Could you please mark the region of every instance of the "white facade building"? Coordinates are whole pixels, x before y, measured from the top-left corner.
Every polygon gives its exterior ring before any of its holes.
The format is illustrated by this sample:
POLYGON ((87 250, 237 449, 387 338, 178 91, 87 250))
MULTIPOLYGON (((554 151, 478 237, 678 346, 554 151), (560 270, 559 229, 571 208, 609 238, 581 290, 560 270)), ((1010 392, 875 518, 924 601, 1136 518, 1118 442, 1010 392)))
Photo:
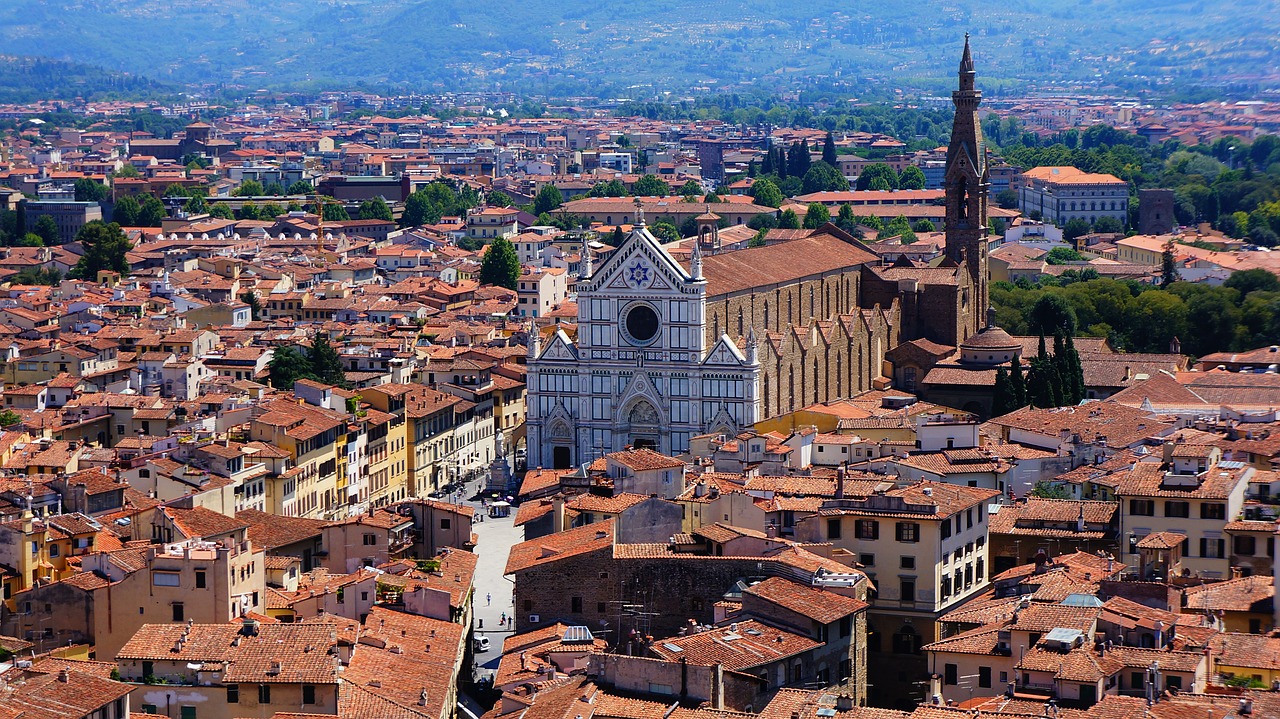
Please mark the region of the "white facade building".
POLYGON ((760 420, 760 369, 753 330, 743 351, 726 335, 711 341, 706 334, 706 286, 700 253, 695 251, 689 272, 683 269, 644 226, 642 217, 637 228, 599 269, 593 272, 589 258, 583 261, 582 279, 577 284, 578 334, 576 343, 558 329, 544 345, 536 331, 530 330, 528 374, 528 466, 568 468, 629 447, 647 447, 667 456, 686 452, 692 436, 713 432, 731 434, 760 420))

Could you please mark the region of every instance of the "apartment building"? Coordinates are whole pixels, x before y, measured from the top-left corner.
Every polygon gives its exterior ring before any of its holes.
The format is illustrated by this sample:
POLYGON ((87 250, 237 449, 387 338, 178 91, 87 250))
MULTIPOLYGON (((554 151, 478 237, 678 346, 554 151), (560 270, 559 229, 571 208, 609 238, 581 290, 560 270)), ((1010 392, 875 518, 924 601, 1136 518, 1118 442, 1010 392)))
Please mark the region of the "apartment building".
MULTIPOLYGON (((1158 460, 1138 462, 1120 476, 1114 493, 1120 501, 1120 559, 1130 565, 1138 568, 1143 540, 1150 535, 1180 535, 1184 538, 1179 551, 1181 570, 1189 575, 1220 579, 1229 578, 1231 564, 1226 525, 1240 515, 1249 481, 1256 471, 1242 462, 1222 461, 1221 449, 1212 445, 1165 442, 1158 460)), ((1167 573, 1172 567, 1164 566, 1153 569, 1158 573, 1167 573)))
MULTIPOLYGON (((876 685, 876 671, 925 671, 921 647, 939 638, 936 618, 984 591, 988 584, 987 503, 1000 495, 997 490, 926 481, 904 487, 879 486, 867 497, 845 498, 838 489, 835 499, 823 501, 819 512, 796 521, 795 541, 827 543, 852 554, 877 588, 868 617, 869 681, 876 685)), ((885 687, 893 683, 892 677, 884 679, 885 687)))

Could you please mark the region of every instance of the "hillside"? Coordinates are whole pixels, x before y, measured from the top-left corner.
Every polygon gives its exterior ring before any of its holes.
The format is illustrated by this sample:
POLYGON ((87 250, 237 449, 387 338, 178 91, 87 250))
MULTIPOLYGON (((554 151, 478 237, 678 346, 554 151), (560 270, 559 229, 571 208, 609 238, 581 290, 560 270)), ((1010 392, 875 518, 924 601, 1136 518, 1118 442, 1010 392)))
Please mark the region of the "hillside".
POLYGON ((1199 84, 1271 82, 1280 64, 1275 38, 1280 22, 1267 0, 1203 0, 953 0, 945 3, 922 0, 859 4, 830 0, 797 3, 778 0, 644 0, 628 3, 533 0, 280 0, 270 3, 242 0, 10 0, 0 4, 0 53, 46 56, 139 73, 164 81, 232 83, 254 88, 309 84, 422 89, 495 88, 538 92, 636 95, 695 87, 773 88, 807 82, 843 81, 871 93, 877 79, 931 89, 952 72, 963 31, 973 32, 984 76, 1018 85, 1023 82, 1098 81, 1138 90, 1135 74, 1199 84))

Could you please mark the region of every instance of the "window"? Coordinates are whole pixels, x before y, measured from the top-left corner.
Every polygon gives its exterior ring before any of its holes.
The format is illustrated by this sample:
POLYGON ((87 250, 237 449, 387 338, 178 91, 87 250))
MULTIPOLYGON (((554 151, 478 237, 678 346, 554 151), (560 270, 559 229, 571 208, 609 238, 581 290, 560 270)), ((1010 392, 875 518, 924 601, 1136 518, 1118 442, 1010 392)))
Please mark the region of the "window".
POLYGON ((950 521, 943 521, 941 524, 941 538, 945 540, 952 535, 952 526, 950 521))
POLYGON ((947 685, 958 685, 958 668, 956 664, 949 663, 944 665, 944 683, 947 685))
POLYGON ((260 704, 269 704, 271 701, 271 686, 268 684, 258 684, 258 696, 260 704))
POLYGON ((571 613, 582 613, 583 609, 583 602, 582 597, 575 596, 571 598, 571 613))
POLYGON ((368 546, 372 546, 377 544, 377 538, 375 534, 369 533, 363 534, 363 545, 368 546))
POLYGON ((879 536, 879 525, 878 521, 874 520, 861 519, 856 521, 855 530, 855 534, 858 539, 871 540, 878 540, 879 536))
POLYGON ((940 587, 941 598, 945 599, 951 595, 951 580, 949 575, 944 575, 941 580, 940 587))
POLYGON ((859 563, 866 567, 875 567, 875 555, 872 553, 863 553, 859 555, 859 563))
POLYGON ((852 624, 853 622, 852 617, 845 616, 839 620, 839 631, 841 637, 850 637, 852 634, 852 624))
POLYGON ((141 706, 141 712, 144 714, 157 714, 157 705, 143 704, 141 706))
POLYGON ((526 613, 532 611, 532 601, 526 598, 523 602, 523 609, 526 613))
POLYGON ((1148 500, 1134 499, 1130 501, 1130 514, 1137 516, 1154 516, 1154 501, 1148 500))
POLYGON ((914 556, 900 556, 900 568, 905 569, 915 569, 916 564, 914 556))
POLYGON ((1184 501, 1165 501, 1165 517, 1185 518, 1189 518, 1189 504, 1184 501))
POLYGON ((827 539, 841 539, 841 522, 840 518, 833 518, 827 520, 827 539))
POLYGON ((154 677, 154 663, 150 661, 144 661, 142 664, 142 672, 144 679, 147 677, 154 677))
POLYGON ((1225 555, 1225 540, 1220 538, 1208 538, 1202 537, 1200 540, 1200 556, 1206 558, 1223 558, 1225 555))
POLYGON ((206 588, 206 571, 197 570, 195 573, 195 584, 196 588, 206 588))
POLYGON ((897 541, 914 543, 919 541, 919 524, 912 522, 896 522, 896 537, 897 541))
POLYGON ((915 599, 915 582, 914 578, 902 578, 900 581, 900 600, 906 602, 913 602, 915 599))
POLYGON ((451 527, 451 520, 448 518, 442 518, 440 521, 440 530, 449 530, 451 527))
POLYGON ((184 611, 184 605, 181 603, 175 603, 171 605, 172 607, 172 621, 177 622, 181 622, 185 620, 184 611))
POLYGON ((239 702, 239 686, 236 684, 230 684, 226 686, 227 694, 226 702, 234 704, 239 702))
POLYGON ((1237 555, 1244 555, 1251 556, 1255 554, 1256 548, 1256 539, 1252 536, 1243 535, 1241 536, 1235 536, 1233 540, 1233 553, 1237 555))
POLYGON ((302 703, 305 705, 313 705, 317 703, 316 698, 316 687, 313 685, 302 685, 302 703))
POLYGON ((59 556, 59 545, 55 544, 49 544, 49 555, 51 558, 55 558, 59 556))
POLYGON ((1225 519, 1226 513, 1226 505, 1221 503, 1202 503, 1200 509, 1200 515, 1202 519, 1225 519))
POLYGON ((990 667, 980 666, 978 670, 978 685, 982 688, 991 688, 992 684, 992 676, 990 667))

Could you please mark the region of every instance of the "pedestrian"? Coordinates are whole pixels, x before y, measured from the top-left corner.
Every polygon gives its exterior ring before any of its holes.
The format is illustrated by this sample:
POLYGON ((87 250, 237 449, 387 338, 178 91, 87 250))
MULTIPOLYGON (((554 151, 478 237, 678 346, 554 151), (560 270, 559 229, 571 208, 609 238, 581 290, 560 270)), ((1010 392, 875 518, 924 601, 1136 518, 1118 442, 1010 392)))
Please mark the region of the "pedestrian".
POLYGON ((487 606, 491 606, 491 593, 487 593, 486 596, 487 606))
POLYGON ((505 625, 506 619, 506 617, 505 612, 502 612, 500 618, 500 625, 505 625))

